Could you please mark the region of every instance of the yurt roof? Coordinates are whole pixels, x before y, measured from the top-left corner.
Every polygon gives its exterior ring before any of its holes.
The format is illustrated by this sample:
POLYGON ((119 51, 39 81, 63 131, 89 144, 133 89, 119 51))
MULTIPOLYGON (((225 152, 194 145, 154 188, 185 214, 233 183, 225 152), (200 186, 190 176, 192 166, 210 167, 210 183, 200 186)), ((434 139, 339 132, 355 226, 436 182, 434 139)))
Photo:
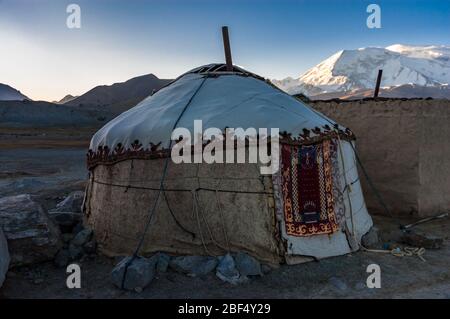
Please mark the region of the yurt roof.
MULTIPOLYGON (((231 71, 226 71, 226 64, 209 64, 194 69, 182 75, 175 80, 152 95, 146 98, 134 107, 116 117, 99 130, 92 138, 90 146, 91 153, 103 148, 113 150, 117 147, 126 150, 139 145, 142 149, 146 149, 153 145, 158 145, 162 148, 169 147, 172 131, 181 113, 183 113, 176 126, 186 128, 193 132, 194 120, 203 120, 203 130, 214 127, 220 129, 231 128, 269 128, 279 128, 280 133, 285 132, 295 139, 302 136, 307 132, 308 136, 317 136, 334 126, 338 127, 335 122, 314 110, 302 102, 279 89, 263 78, 234 65, 231 71)), ((340 126, 341 133, 346 129, 340 126)))

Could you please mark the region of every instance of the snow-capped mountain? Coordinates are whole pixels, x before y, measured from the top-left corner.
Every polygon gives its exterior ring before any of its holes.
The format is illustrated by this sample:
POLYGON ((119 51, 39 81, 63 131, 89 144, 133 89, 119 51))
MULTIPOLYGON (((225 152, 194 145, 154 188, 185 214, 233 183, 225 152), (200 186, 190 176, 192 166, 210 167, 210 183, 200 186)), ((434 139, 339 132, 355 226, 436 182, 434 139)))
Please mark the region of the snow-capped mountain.
POLYGON ((326 93, 370 89, 374 88, 379 68, 383 70, 381 86, 386 88, 409 84, 420 86, 438 86, 450 83, 450 46, 410 46, 397 44, 382 48, 371 47, 352 50, 342 50, 310 69, 296 79, 289 77, 282 80, 273 80, 274 84, 291 94, 301 93, 310 96, 326 93))

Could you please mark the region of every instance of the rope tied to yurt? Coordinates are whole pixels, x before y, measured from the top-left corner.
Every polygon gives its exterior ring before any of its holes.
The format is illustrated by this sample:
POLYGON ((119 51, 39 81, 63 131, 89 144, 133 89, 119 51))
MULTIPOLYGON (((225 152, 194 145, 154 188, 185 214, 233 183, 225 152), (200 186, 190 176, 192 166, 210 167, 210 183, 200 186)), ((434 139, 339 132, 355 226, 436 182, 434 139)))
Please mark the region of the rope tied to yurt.
MULTIPOLYGON (((225 237, 227 248, 223 247, 214 237, 208 222, 200 206, 198 194, 198 191, 203 189, 200 186, 200 182, 198 174, 199 172, 199 166, 198 164, 195 177, 197 180, 197 187, 194 191, 192 189, 193 199, 195 202, 195 212, 197 220, 198 231, 200 232, 201 236, 202 243, 206 253, 211 256, 213 256, 207 249, 200 221, 200 214, 208 232, 211 240, 213 244, 215 244, 219 248, 225 251, 230 252, 230 248, 228 238, 225 227, 224 222, 223 213, 221 214, 222 226, 225 237)), ((218 186, 215 189, 216 196, 218 192, 218 186)), ((220 211, 220 205, 218 210, 220 211)), ((219 205, 221 204, 218 202, 219 205)))
POLYGON ((216 189, 215 195, 217 204, 221 219, 222 223, 222 228, 227 247, 227 250, 228 254, 231 250, 230 249, 230 245, 229 241, 228 236, 225 225, 225 220, 223 212, 221 203, 220 201, 218 189, 216 189))
POLYGON ((352 182, 351 182, 347 185, 345 185, 342 191, 342 192, 346 192, 348 188, 349 189, 350 189, 351 192, 351 186, 352 186, 359 181, 359 178, 357 178, 352 182))
POLYGON ((192 190, 193 206, 193 216, 195 213, 198 229, 200 234, 200 238, 205 251, 208 255, 212 255, 211 254, 207 248, 205 240, 203 236, 198 209, 198 202, 196 198, 196 191, 194 190, 192 190))
POLYGON ((402 249, 398 247, 390 250, 368 249, 361 245, 361 246, 364 251, 377 253, 381 253, 390 254, 397 257, 407 257, 416 256, 424 262, 426 262, 425 258, 423 256, 427 250, 423 247, 405 247, 402 249))
MULTIPOLYGON (((170 188, 164 188, 164 191, 169 192, 183 192, 202 191, 206 191, 224 193, 249 194, 264 195, 273 195, 273 192, 265 191, 244 191, 236 190, 220 189, 216 189, 204 187, 197 187, 199 188, 192 189, 170 188)), ((158 190, 160 189, 155 187, 137 186, 132 185, 126 184, 128 185, 113 183, 108 183, 100 181, 94 180, 92 183, 109 186, 125 188, 133 189, 148 190, 158 190)))
POLYGON ((195 240, 195 233, 189 230, 181 224, 181 223, 176 216, 169 203, 165 189, 163 189, 163 194, 165 202, 171 215, 177 226, 185 232, 191 235, 193 240, 194 238, 195 240))
MULTIPOLYGON (((219 191, 219 187, 221 184, 222 180, 218 178, 218 182, 216 186, 215 184, 215 195, 217 207, 220 215, 222 229, 227 247, 227 253, 231 253, 230 244, 225 224, 225 220, 221 202, 220 203, 219 191)), ((196 176, 198 180, 198 169, 197 171, 197 175, 196 176)))
MULTIPOLYGON (((198 196, 198 194, 196 190, 192 190, 194 206, 193 207, 193 214, 195 215, 197 223, 199 234, 200 232, 200 238, 206 254, 212 256, 214 255, 207 249, 206 241, 202 230, 203 229, 201 219, 203 220, 203 224, 205 225, 210 238, 211 242, 219 248, 225 251, 229 251, 229 247, 227 248, 223 247, 220 243, 219 244, 213 235, 210 227, 204 215, 202 210, 198 207, 200 207, 198 196)), ((227 243, 228 245, 228 240, 227 243)))
MULTIPOLYGON (((132 258, 129 259, 125 265, 124 273, 122 279, 121 285, 121 289, 123 289, 128 269, 132 262, 136 259, 145 239, 145 236, 151 223, 152 219, 160 198, 161 192, 165 193, 164 192, 164 181, 167 174, 168 164, 171 156, 167 156, 165 160, 162 174, 159 187, 156 198, 150 212, 142 234, 137 246, 133 254, 132 258)), ((206 81, 207 77, 204 75, 200 84, 194 92, 180 113, 175 122, 172 128, 172 132, 174 131, 182 117, 191 103, 194 98, 200 90, 206 81)), ((169 142, 169 149, 171 149, 173 140, 170 137, 169 142)))

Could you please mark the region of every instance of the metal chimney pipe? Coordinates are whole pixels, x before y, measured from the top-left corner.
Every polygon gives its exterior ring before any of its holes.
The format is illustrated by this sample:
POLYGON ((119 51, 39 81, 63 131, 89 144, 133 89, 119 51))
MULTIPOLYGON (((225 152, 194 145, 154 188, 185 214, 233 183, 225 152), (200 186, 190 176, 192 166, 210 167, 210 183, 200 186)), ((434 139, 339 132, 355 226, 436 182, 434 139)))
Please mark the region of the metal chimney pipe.
POLYGON ((381 82, 382 74, 383 70, 381 69, 377 71, 379 72, 378 73, 376 85, 374 93, 374 98, 377 98, 379 93, 379 90, 381 82))
POLYGON ((224 48, 226 64, 227 66, 227 71, 231 72, 233 69, 232 58, 231 53, 231 49, 229 40, 228 27, 226 26, 222 26, 222 32, 224 48))

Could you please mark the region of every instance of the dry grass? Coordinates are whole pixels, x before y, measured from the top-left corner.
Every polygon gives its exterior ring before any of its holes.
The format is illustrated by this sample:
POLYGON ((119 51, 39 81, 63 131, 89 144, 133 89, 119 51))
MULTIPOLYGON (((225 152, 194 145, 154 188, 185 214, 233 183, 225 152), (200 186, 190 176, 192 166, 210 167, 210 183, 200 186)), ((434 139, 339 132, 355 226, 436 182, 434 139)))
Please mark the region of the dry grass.
POLYGON ((98 128, 82 127, 84 128, 60 128, 54 127, 52 128, 0 128, 0 149, 15 149, 24 148, 28 149, 39 148, 88 148, 90 139, 98 128))

